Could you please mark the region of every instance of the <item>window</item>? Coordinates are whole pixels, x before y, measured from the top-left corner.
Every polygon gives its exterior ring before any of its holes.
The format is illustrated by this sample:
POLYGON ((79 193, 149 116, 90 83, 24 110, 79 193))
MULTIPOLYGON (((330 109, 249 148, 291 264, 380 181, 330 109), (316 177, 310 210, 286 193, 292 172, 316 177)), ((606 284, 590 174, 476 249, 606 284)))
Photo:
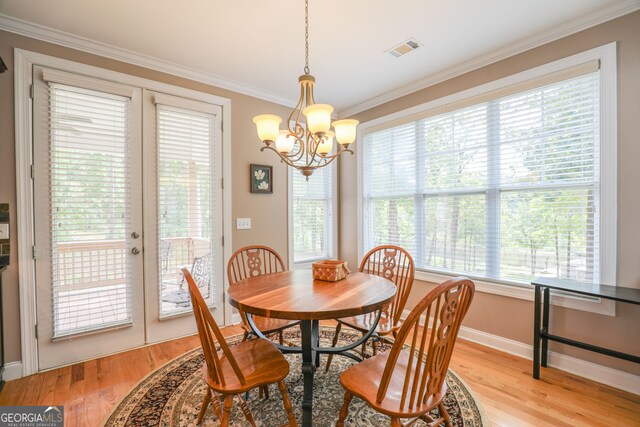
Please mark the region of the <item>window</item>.
POLYGON ((158 232, 159 275, 162 283, 160 295, 160 315, 164 316, 192 310, 187 296, 185 279, 179 268, 188 267, 204 298, 209 305, 214 305, 215 299, 211 288, 216 285, 210 272, 217 267, 215 261, 218 257, 216 252, 214 218, 220 203, 211 187, 216 175, 216 129, 220 119, 215 113, 215 107, 208 108, 207 104, 191 102, 201 107, 201 111, 171 106, 172 97, 156 95, 157 162, 158 232))
MULTIPOLYGON (((462 274, 495 282, 523 284, 538 276, 558 277, 590 282, 602 282, 605 255, 602 251, 605 227, 615 227, 615 215, 602 216, 607 209, 602 198, 615 194, 615 174, 603 176, 603 158, 615 157, 615 147, 601 147, 601 73, 595 60, 576 66, 526 80, 466 96, 434 103, 420 112, 367 124, 361 138, 361 253, 381 244, 399 244, 411 252, 419 269, 450 274, 462 274)), ((607 261, 607 282, 613 273, 607 261)))
POLYGON ((49 163, 50 255, 53 321, 53 334, 54 338, 120 325, 130 324, 132 320, 132 306, 131 289, 133 285, 131 260, 126 257, 125 237, 131 228, 131 212, 128 202, 131 183, 129 147, 130 143, 129 130, 131 117, 129 110, 131 99, 127 97, 55 83, 49 83, 49 163))
POLYGON ((336 208, 335 193, 335 162, 334 164, 315 170, 308 180, 297 170, 289 167, 289 188, 290 242, 290 258, 295 265, 333 257, 335 253, 334 245, 336 240, 335 235, 336 229, 334 209, 336 208))

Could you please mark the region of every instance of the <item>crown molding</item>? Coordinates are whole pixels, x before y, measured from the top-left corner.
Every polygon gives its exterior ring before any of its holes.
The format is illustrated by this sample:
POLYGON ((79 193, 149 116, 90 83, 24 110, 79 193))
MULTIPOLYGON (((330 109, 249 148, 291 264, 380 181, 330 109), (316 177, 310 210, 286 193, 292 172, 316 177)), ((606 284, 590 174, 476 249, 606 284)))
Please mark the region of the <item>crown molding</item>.
POLYGON ((527 51, 622 16, 640 10, 640 0, 629 0, 628 1, 588 14, 545 32, 539 33, 532 37, 516 42, 496 51, 480 56, 438 73, 428 76, 387 92, 358 104, 339 110, 337 114, 339 118, 346 118, 388 102, 445 81, 527 51))
POLYGON ((238 81, 215 75, 150 56, 96 41, 2 14, 0 14, 0 29, 9 32, 76 50, 93 54, 153 70, 184 78, 282 105, 292 107, 296 105, 296 101, 279 95, 238 81))

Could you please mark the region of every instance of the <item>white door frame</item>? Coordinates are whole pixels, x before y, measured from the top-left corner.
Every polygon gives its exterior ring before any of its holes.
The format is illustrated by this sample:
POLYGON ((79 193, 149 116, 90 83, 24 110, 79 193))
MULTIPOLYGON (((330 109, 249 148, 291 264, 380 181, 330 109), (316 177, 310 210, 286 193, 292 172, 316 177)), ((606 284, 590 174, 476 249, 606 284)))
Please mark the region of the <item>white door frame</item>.
MULTIPOLYGON (((224 237, 223 260, 229 259, 232 247, 231 204, 232 185, 231 176, 231 99, 187 89, 147 79, 20 49, 14 49, 14 100, 15 122, 16 174, 18 264, 19 284, 22 369, 22 377, 38 372, 38 349, 35 329, 37 317, 36 304, 36 287, 33 254, 34 239, 33 216, 32 165, 33 152, 32 133, 32 100, 30 95, 32 82, 32 66, 36 65, 65 70, 165 93, 173 94, 216 104, 222 106, 222 120, 226 125, 222 132, 223 152, 223 233, 224 237)), ((225 324, 232 324, 232 310, 226 298, 228 280, 224 274, 224 314, 225 324)))

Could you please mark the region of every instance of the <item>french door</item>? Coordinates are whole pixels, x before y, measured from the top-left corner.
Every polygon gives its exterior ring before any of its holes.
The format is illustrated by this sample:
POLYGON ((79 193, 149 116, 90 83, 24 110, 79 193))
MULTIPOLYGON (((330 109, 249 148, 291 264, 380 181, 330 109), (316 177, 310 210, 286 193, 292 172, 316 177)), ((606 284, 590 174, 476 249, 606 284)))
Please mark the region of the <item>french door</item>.
POLYGON ((221 107, 201 102, 144 90, 144 96, 144 170, 153 172, 144 175, 145 226, 145 266, 146 282, 155 284, 146 288, 146 300, 147 342, 157 342, 193 333, 196 329, 194 316, 183 314, 192 312, 186 283, 180 270, 185 267, 190 271, 204 298, 212 309, 217 321, 223 323, 222 309, 223 305, 222 289, 223 279, 221 206, 222 201, 221 182, 222 177, 221 136, 221 107))
POLYGON ((220 107, 146 91, 137 87, 34 66, 33 137, 34 145, 33 176, 38 359, 40 370, 46 369, 193 333, 196 326, 190 313, 188 290, 179 270, 184 267, 191 271, 216 317, 222 321, 221 190, 215 183, 221 170, 220 107))

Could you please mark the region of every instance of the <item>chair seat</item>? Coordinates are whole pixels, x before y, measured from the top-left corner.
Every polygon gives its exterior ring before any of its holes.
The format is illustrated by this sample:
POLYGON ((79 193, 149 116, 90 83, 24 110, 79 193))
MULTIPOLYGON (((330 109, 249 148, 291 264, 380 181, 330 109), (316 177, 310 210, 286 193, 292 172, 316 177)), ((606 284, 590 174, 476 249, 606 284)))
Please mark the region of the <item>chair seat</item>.
MULTIPOLYGON (((272 318, 259 316, 252 316, 253 321, 258 330, 265 334, 269 334, 273 333, 278 332, 289 327, 294 326, 301 322, 297 320, 292 320, 272 318)), ((248 325, 243 324, 243 328, 248 332, 252 332, 248 326, 248 325)))
POLYGON ((238 394, 262 385, 270 384, 284 379, 289 374, 289 364, 283 355, 269 340, 258 338, 258 339, 243 341, 229 348, 246 380, 246 384, 242 384, 236 375, 227 357, 222 353, 218 353, 225 383, 221 384, 210 377, 205 363, 202 369, 205 380, 212 389, 218 392, 226 394, 238 394))
MULTIPOLYGON (((377 393, 382 379, 385 366, 391 352, 387 351, 367 359, 351 367, 341 374, 340 381, 344 388, 368 403, 373 409, 391 416, 397 416, 402 413, 401 417, 416 417, 422 415, 437 405, 442 400, 447 390, 446 380, 443 384, 442 389, 419 407, 408 408, 407 402, 401 407, 402 394, 409 357, 409 351, 403 350, 399 354, 385 397, 381 403, 376 402, 377 393)), ((412 392, 409 388, 408 395, 412 392)))
MULTIPOLYGON (((377 313, 368 313, 366 314, 345 318, 336 319, 337 321, 345 325, 362 332, 368 332, 374 324, 377 313)), ((395 320, 393 316, 389 316, 383 313, 376 328, 377 335, 388 335, 398 330, 402 324, 400 320, 395 320)))

